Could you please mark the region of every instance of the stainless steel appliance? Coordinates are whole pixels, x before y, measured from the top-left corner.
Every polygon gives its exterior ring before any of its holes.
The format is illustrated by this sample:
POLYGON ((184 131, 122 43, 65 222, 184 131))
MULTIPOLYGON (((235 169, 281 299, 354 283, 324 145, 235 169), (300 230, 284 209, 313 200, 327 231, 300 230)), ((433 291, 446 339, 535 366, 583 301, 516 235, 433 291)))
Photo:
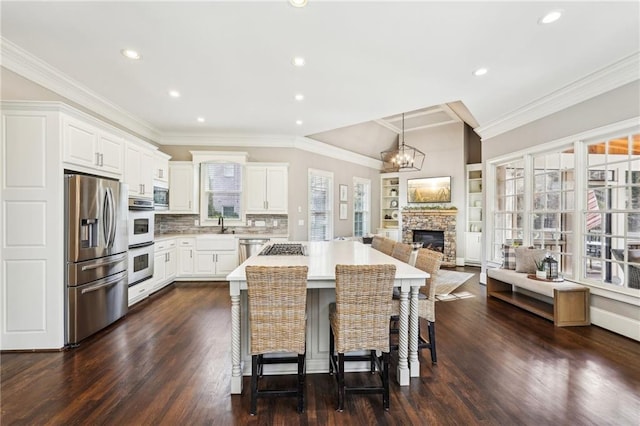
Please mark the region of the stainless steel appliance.
POLYGON ((159 186, 154 186, 154 211, 164 211, 169 210, 169 189, 165 187, 159 186))
POLYGON ((307 251, 306 247, 302 244, 298 243, 275 243, 265 247, 258 255, 277 256, 307 256, 307 251))
POLYGON ((154 238, 154 222, 153 201, 149 199, 129 197, 129 217, 128 228, 129 232, 128 243, 130 247, 153 242, 154 238))
POLYGON ((117 181, 78 174, 65 174, 65 252, 66 256, 65 275, 66 292, 65 303, 65 344, 76 344, 83 339, 112 323, 127 313, 128 308, 127 275, 127 189, 117 181))
POLYGON ((152 277, 154 266, 154 202, 149 199, 131 197, 129 201, 129 264, 128 283, 129 287, 133 286, 152 277))
POLYGON ((248 258, 259 253, 261 247, 271 240, 268 238, 240 238, 239 243, 239 262, 242 263, 248 258))

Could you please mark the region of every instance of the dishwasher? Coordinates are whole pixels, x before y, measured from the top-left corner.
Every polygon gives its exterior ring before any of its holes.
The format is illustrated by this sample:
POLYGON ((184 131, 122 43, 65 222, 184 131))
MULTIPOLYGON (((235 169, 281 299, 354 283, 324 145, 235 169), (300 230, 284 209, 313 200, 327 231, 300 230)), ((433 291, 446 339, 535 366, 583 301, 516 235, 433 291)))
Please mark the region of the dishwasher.
POLYGON ((258 254, 261 247, 271 240, 268 238, 239 238, 239 262, 242 263, 247 259, 252 256, 258 254))

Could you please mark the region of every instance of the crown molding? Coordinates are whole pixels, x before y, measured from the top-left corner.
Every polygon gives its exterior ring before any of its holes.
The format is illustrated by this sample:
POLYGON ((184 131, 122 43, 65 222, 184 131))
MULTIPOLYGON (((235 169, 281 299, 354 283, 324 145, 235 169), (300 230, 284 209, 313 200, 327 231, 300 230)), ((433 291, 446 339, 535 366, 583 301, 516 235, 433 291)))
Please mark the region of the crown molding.
POLYGON ((133 116, 122 108, 102 97, 55 68, 6 39, 0 36, 0 65, 72 101, 83 107, 136 133, 141 136, 156 141, 161 133, 150 124, 133 116))
POLYGON ((482 140, 491 138, 572 106, 624 85, 640 79, 640 51, 631 55, 547 95, 532 102, 494 121, 474 129, 480 136, 482 140))

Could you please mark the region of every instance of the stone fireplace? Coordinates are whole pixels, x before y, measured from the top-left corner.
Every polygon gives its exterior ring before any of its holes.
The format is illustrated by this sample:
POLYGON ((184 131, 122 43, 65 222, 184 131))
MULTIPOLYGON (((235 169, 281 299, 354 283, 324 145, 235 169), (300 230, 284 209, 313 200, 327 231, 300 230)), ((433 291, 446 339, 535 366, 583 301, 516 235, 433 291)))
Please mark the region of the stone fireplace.
MULTIPOLYGON (((402 238, 404 243, 411 243, 415 241, 424 241, 416 238, 424 238, 425 233, 417 232, 414 239, 414 231, 442 231, 444 238, 444 246, 442 250, 444 257, 442 266, 456 267, 456 222, 457 210, 426 210, 410 210, 402 212, 402 238)), ((426 232, 427 238, 432 245, 433 243, 433 238, 437 235, 436 232, 426 232)))

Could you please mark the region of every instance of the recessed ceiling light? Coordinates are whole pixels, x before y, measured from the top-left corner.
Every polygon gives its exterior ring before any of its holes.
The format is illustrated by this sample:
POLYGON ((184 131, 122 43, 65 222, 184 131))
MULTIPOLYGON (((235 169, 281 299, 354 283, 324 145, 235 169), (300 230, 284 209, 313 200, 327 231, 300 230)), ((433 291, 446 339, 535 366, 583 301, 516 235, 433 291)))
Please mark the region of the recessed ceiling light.
POLYGON ((303 121, 301 120, 296 120, 296 125, 302 125, 303 123, 303 121))
POLYGON ((142 59, 140 53, 134 50, 130 49, 122 49, 121 52, 122 55, 129 59, 136 60, 142 59))
POLYGON ((295 95, 295 100, 300 101, 304 100, 304 95, 299 93, 295 95))
POLYGON ((206 120, 202 117, 198 117, 197 120, 199 123, 204 123, 205 121, 206 120))
POLYGON ((289 2, 292 6, 297 7, 303 7, 307 5, 308 0, 289 0, 289 2))
POLYGON ((295 66, 300 67, 304 66, 305 64, 305 59, 302 57, 294 57, 292 61, 295 66))
POLYGON ((487 74, 488 70, 487 68, 482 67, 477 69, 473 72, 474 77, 475 76, 482 76, 486 74, 487 74))
POLYGON ((561 10, 555 10, 548 13, 538 20, 539 25, 540 24, 547 24, 552 23, 558 20, 562 15, 563 11, 561 10))
POLYGON ((177 98, 181 96, 179 91, 175 90, 170 90, 168 93, 170 97, 177 98))

